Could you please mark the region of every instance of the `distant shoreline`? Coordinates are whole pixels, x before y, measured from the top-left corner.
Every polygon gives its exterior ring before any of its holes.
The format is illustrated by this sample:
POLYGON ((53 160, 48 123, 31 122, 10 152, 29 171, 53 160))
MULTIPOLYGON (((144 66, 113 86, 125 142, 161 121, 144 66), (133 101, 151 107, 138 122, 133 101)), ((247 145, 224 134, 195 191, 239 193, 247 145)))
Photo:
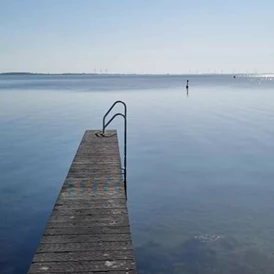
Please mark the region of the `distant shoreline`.
POLYGON ((198 74, 190 73, 179 74, 167 73, 158 73, 160 74, 154 73, 156 74, 150 73, 144 74, 138 73, 42 73, 22 72, 2 72, 4 73, 0 73, 0 76, 30 76, 35 75, 46 76, 48 75, 53 76, 64 75, 62 76, 71 75, 76 75, 74 76, 81 75, 86 75, 107 76, 105 75, 112 76, 126 76, 130 75, 135 76, 208 76, 213 75, 211 76, 222 75, 270 75, 274 75, 274 71, 273 73, 196 73, 198 74))

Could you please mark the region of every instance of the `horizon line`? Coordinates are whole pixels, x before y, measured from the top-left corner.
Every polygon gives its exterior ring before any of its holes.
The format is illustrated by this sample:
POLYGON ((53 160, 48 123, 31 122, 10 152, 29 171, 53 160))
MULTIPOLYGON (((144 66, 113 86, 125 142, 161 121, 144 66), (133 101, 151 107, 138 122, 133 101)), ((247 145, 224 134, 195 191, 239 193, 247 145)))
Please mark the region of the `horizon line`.
POLYGON ((97 73, 87 72, 89 73, 81 72, 72 72, 54 73, 50 73, 30 72, 15 72, 11 71, 9 72, 0 72, 0 75, 161 75, 159 76, 168 75, 218 75, 257 75, 270 74, 274 74, 274 72, 265 72, 261 73, 257 72, 233 72, 235 73, 229 72, 212 72, 190 73, 192 72, 186 73, 136 73, 97 73))

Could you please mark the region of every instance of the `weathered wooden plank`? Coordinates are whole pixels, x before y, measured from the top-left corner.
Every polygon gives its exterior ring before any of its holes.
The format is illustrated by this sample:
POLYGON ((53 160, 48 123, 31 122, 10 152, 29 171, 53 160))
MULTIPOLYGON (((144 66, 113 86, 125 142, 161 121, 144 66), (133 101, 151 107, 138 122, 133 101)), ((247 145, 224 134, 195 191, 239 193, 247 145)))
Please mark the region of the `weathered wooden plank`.
POLYGON ((96 165, 92 166, 81 164, 74 164, 69 171, 68 174, 73 175, 71 174, 76 174, 75 178, 76 176, 77 178, 77 174, 81 174, 82 173, 90 175, 92 173, 100 174, 105 175, 111 176, 113 174, 120 174, 121 172, 120 167, 117 165, 109 165, 111 166, 103 165, 96 165))
POLYGON ((86 179, 70 178, 66 179, 63 185, 65 187, 81 186, 98 184, 99 183, 104 183, 107 181, 110 183, 116 184, 117 183, 123 183, 123 178, 119 175, 113 174, 113 175, 108 177, 104 176, 98 177, 100 176, 90 176, 88 177, 90 178, 86 179))
MULTIPOLYGON (((60 211, 61 210, 66 209, 71 210, 69 209, 78 210, 87 210, 90 208, 99 210, 102 209, 125 209, 127 208, 126 204, 120 203, 115 204, 109 203, 104 202, 103 198, 101 201, 103 203, 89 203, 81 201, 73 200, 65 200, 57 205, 55 206, 58 207, 60 211)), ((108 200, 106 199, 105 199, 106 201, 108 200)))
POLYGON ((53 262, 33 263, 31 266, 29 273, 47 273, 44 271, 53 272, 67 272, 74 273, 77 271, 107 271, 116 270, 114 271, 121 270, 125 271, 130 270, 135 270, 135 264, 133 260, 109 260, 105 261, 98 261, 90 263, 90 262, 85 261, 81 261, 77 262, 77 264, 74 262, 53 262))
POLYGON ((59 198, 64 199, 77 199, 86 200, 90 201, 91 197, 93 200, 104 199, 123 198, 124 198, 124 193, 120 191, 121 192, 115 191, 108 191, 109 186, 106 185, 96 189, 85 189, 75 188, 63 189, 61 194, 60 194, 59 198))
POLYGON ((85 227, 72 226, 68 227, 57 227, 51 228, 49 227, 45 230, 44 235, 84 235, 103 234, 126 234, 130 233, 130 231, 129 226, 95 226, 85 227))
POLYGON ((87 200, 82 201, 78 199, 72 200, 74 199, 58 199, 55 206, 55 207, 62 208, 71 209, 69 208, 80 209, 89 209, 98 208, 96 209, 103 208, 110 208, 114 209, 121 208, 126 208, 126 200, 124 199, 100 199, 100 201, 92 199, 92 201, 90 198, 90 201, 85 201, 87 200))
POLYGON ((103 208, 97 209, 99 208, 95 208, 89 209, 91 208, 85 209, 67 209, 69 208, 62 209, 58 208, 60 207, 55 207, 52 214, 52 218, 56 216, 74 216, 76 215, 80 217, 81 216, 95 216, 95 219, 98 214, 98 216, 107 215, 128 214, 127 209, 125 208, 118 208, 114 209, 110 208, 103 208))
POLYGON ((130 242, 90 242, 86 243, 57 243, 45 244, 41 243, 36 253, 55 252, 68 252, 85 251, 106 250, 131 250, 132 248, 132 243, 130 242))
MULTIPOLYGON (((77 163, 80 162, 84 163, 88 163, 88 158, 92 159, 91 160, 91 164, 98 162, 107 162, 109 161, 113 163, 115 158, 117 158, 119 155, 119 150, 115 151, 112 150, 104 151, 101 146, 96 149, 93 145, 92 151, 91 149, 87 149, 78 151, 78 154, 75 156, 74 161, 73 163, 77 163), (100 153, 102 155, 97 155, 100 153)), ((116 162, 121 164, 121 162, 120 161, 116 161, 116 162)))
POLYGON ((68 235, 52 236, 48 236, 46 235, 42 237, 41 242, 42 243, 46 244, 47 243, 75 243, 102 242, 122 242, 126 241, 127 242, 131 241, 131 235, 129 234, 93 234, 89 235, 68 235))
MULTIPOLYGON (((97 204, 100 204, 100 202, 104 203, 104 200, 107 201, 110 199, 114 198, 112 197, 108 198, 108 197, 102 194, 101 195, 99 194, 98 196, 90 197, 90 199, 87 199, 85 196, 84 198, 78 197, 63 197, 60 195, 57 202, 59 203, 63 203, 68 202, 68 203, 72 202, 72 203, 76 202, 83 203, 89 203, 92 198, 93 202, 97 202, 97 204)), ((119 196, 118 198, 120 198, 119 196)))
POLYGON ((96 234, 125 234, 130 233, 130 231, 129 226, 120 227, 116 226, 104 226, 98 227, 100 226, 96 227, 92 227, 88 228, 88 227, 81 228, 77 227, 59 228, 47 228, 45 232, 44 231, 44 235, 86 235, 91 234, 89 235, 96 234))
MULTIPOLYGON (((138 272, 134 270, 125 270, 127 271, 123 270, 118 270, 116 271, 90 271, 80 272, 76 271, 78 272, 73 272, 73 274, 135 274, 138 272)), ((65 272, 61 271, 63 272, 58 272, 58 274, 71 274, 71 272, 65 272)), ((51 274, 56 274, 56 272, 50 272, 46 271, 48 272, 44 272, 42 273, 51 274)), ((42 272, 33 272, 30 274, 37 274, 42 272)))
POLYGON ((121 163, 116 161, 116 160, 118 153, 119 152, 115 153, 109 154, 107 158, 105 157, 97 157, 95 158, 93 157, 94 153, 91 153, 86 151, 81 154, 77 155, 74 160, 74 164, 89 164, 93 166, 94 165, 114 165, 112 164, 118 165, 119 163, 119 167, 121 167, 121 163))
MULTIPOLYGON (((107 145, 107 148, 101 145, 97 147, 95 146, 97 145, 93 145, 93 146, 89 148, 90 147, 80 148, 77 153, 77 154, 74 159, 75 161, 76 162, 84 160, 85 161, 88 156, 94 158, 96 157, 97 159, 104 160, 108 159, 109 155, 110 157, 110 158, 113 162, 113 158, 119 156, 119 150, 115 148, 115 145, 107 145)), ((120 160, 116 160, 117 163, 120 163, 120 160)))
MULTIPOLYGON (((68 172, 67 178, 79 178, 86 179, 90 178, 90 171, 80 170, 82 171, 73 170, 68 172)), ((114 174, 118 175, 121 174, 120 171, 102 170, 96 169, 98 170, 95 170, 91 171, 95 173, 99 176, 112 176, 114 174)))
POLYGON ((103 274, 136 274, 136 269, 130 231, 128 214, 123 182, 120 158, 116 131, 110 131, 106 132, 113 137, 101 138, 96 137, 95 131, 86 131, 82 139, 57 200, 28 274, 42 273, 53 274, 86 274, 90 273, 103 274))
POLYGON ((64 216, 56 215, 56 214, 52 216, 50 220, 51 223, 58 222, 63 222, 61 223, 70 222, 70 224, 73 220, 73 223, 85 222, 89 222, 91 225, 93 221, 96 222, 100 222, 100 221, 104 222, 108 222, 109 224, 115 222, 128 221, 128 216, 125 214, 105 215, 101 215, 95 214, 97 215, 92 214, 88 215, 78 215, 64 216))
POLYGON ((47 228, 57 228, 62 227, 67 228, 72 227, 79 228, 83 228, 88 227, 86 228, 102 227, 106 226, 110 227, 115 226, 115 227, 128 226, 128 220, 126 219, 122 219, 124 220, 116 220, 112 221, 108 220, 100 220, 86 221, 70 222, 48 222, 47 228))
POLYGON ((57 252, 41 253, 37 253, 34 258, 32 262, 56 262, 77 261, 75 262, 82 261, 96 261, 117 260, 133 260, 134 258, 132 250, 111 250, 111 252, 110 252, 103 250, 98 250, 94 251, 89 251, 71 252, 55 253, 57 252))
POLYGON ((121 166, 120 163, 113 161, 106 163, 92 163, 88 162, 88 160, 83 161, 85 162, 81 161, 73 162, 73 164, 71 166, 70 171, 73 167, 73 169, 82 170, 87 170, 100 169, 98 170, 105 169, 112 169, 117 168, 118 172, 119 171, 121 170, 121 166))
POLYGON ((82 261, 96 261, 117 260, 133 260, 134 258, 132 250, 113 250, 110 252, 103 250, 95 250, 97 251, 92 251, 68 252, 58 253, 54 252, 44 253, 36 253, 33 262, 56 262, 77 261, 75 262, 82 261))
POLYGON ((113 206, 124 204, 122 205, 126 205, 126 200, 123 196, 123 198, 119 197, 104 199, 101 197, 99 198, 103 201, 98 201, 93 198, 92 198, 87 201, 86 201, 83 203, 80 198, 75 197, 75 198, 76 199, 72 200, 63 199, 59 196, 56 203, 57 207, 60 204, 66 204, 68 205, 72 203, 77 203, 81 204, 82 203, 86 205, 87 206, 97 205, 102 203, 103 204, 109 204, 113 206))
POLYGON ((118 192, 124 187, 124 182, 120 179, 101 178, 99 179, 95 179, 91 182, 85 181, 80 179, 74 180, 76 179, 65 182, 62 188, 62 191, 67 190, 72 188, 76 188, 81 189, 83 193, 87 191, 92 190, 96 191, 98 189, 108 187, 107 190, 117 193, 118 192))

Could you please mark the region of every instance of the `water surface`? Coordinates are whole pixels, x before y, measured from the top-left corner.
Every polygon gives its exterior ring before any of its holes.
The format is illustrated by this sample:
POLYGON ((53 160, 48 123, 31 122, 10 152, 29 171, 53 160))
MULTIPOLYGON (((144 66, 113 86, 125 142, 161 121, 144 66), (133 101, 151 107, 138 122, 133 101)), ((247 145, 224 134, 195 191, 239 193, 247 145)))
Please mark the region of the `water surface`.
MULTIPOLYGON (((0 78, 0 219, 0 274, 26 273, 71 162, 85 129, 100 129, 102 116, 111 104, 117 99, 124 100, 128 106, 128 202, 132 233, 139 273, 228 274, 241 274, 274 273, 274 88, 274 76, 238 76, 235 80, 231 75, 201 76, 167 76, 40 75, 2 76, 0 78), (185 90, 186 79, 191 80, 188 97, 185 90)), ((112 126, 119 129, 120 143, 123 142, 121 121, 117 120, 112 126)))

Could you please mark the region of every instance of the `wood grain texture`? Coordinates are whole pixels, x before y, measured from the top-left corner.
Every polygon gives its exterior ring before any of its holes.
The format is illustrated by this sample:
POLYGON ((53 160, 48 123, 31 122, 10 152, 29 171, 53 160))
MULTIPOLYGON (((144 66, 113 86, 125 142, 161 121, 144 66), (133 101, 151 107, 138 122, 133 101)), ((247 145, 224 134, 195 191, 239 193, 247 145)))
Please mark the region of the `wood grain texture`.
POLYGON ((129 226, 123 227, 112 226, 106 227, 108 226, 105 226, 101 227, 87 227, 81 228, 77 227, 61 228, 47 228, 44 233, 44 235, 83 235, 102 234, 125 234, 130 233, 130 231, 129 226))
MULTIPOLYGON (((126 271, 121 271, 117 270, 119 271, 91 271, 77 272, 79 271, 75 272, 74 270, 73 274, 135 274, 138 272, 135 270, 128 270, 125 272, 126 271)), ((63 272, 58 272, 58 274, 70 274, 73 272, 67 272, 61 271, 63 272)), ((47 272, 49 271, 45 272, 45 271, 42 273, 52 274, 56 274, 56 272, 47 272)), ((42 272, 31 272, 31 274, 39 274, 42 272)))
POLYGON ((88 242, 90 243, 82 242, 79 242, 75 243, 61 243, 43 244, 41 243, 37 251, 37 253, 53 252, 62 252, 81 251, 85 251, 106 250, 125 250, 132 249, 132 245, 131 242, 88 242))
POLYGON ((89 235, 54 235, 52 236, 48 235, 44 235, 41 240, 41 244, 58 243, 75 243, 102 242, 118 242, 131 241, 131 235, 129 234, 93 234, 89 235))
POLYGON ((63 253, 52 253, 48 252, 46 253, 37 253, 34 258, 33 262, 63 262, 76 261, 74 262, 81 261, 96 261, 117 260, 133 260, 134 258, 133 254, 131 250, 113 250, 110 252, 96 250, 96 251, 67 252, 63 253))
POLYGON ((66 262, 50 262, 36 263, 32 263, 30 268, 29 273, 47 273, 44 271, 55 272, 69 272, 74 273, 77 271, 83 271, 81 272, 90 271, 100 271, 121 270, 125 271, 124 274, 128 270, 135 270, 135 264, 133 260, 107 260, 105 261, 94 261, 90 262, 88 261, 70 262, 72 261, 66 262))
POLYGON ((55 207, 53 211, 52 216, 71 216, 77 214, 77 216, 81 216, 81 215, 85 216, 102 215, 112 215, 127 214, 127 209, 125 208, 118 208, 114 209, 110 208, 93 208, 92 212, 91 214, 90 209, 62 209, 55 207))
POLYGON ((137 274, 132 244, 126 200, 116 131, 107 131, 107 134, 114 136, 104 138, 95 136, 96 131, 89 131, 85 132, 56 202, 53 210, 34 257, 28 273, 33 274, 37 273, 82 274, 94 273, 99 274, 137 274))

